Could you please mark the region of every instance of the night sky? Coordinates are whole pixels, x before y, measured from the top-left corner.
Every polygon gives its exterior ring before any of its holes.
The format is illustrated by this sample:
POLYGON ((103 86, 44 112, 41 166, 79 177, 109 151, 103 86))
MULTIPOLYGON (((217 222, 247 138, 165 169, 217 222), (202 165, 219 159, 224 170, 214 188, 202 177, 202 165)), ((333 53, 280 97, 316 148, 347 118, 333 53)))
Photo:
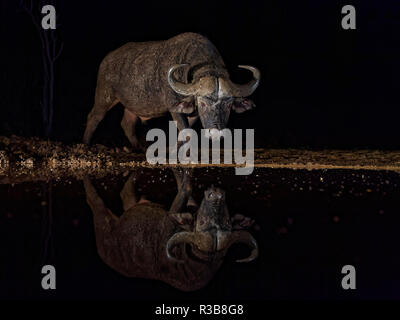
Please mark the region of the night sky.
MULTIPOLYGON (((57 30, 64 43, 64 49, 56 65, 55 114, 53 132, 49 138, 66 142, 80 142, 83 134, 87 115, 92 108, 98 67, 105 54, 130 41, 164 40, 183 32, 197 32, 207 36, 216 46, 224 59, 233 81, 241 83, 249 80, 249 74, 236 68, 240 64, 254 65, 262 71, 262 82, 251 99, 258 105, 254 111, 231 115, 229 128, 255 128, 256 146, 271 147, 320 148, 364 148, 397 149, 399 145, 398 123, 400 114, 398 102, 400 61, 399 33, 400 29, 400 3, 396 1, 316 1, 217 1, 185 2, 165 1, 158 3, 151 1, 74 1, 56 1, 60 26, 57 30), (342 30, 341 25, 341 7, 347 4, 355 5, 357 12, 357 30, 342 30)), ((43 131, 40 107, 42 79, 41 70, 41 46, 37 31, 26 13, 18 8, 18 1, 2 0, 0 13, 2 56, 0 60, 2 99, 0 111, 0 135, 42 136, 43 131)), ((123 108, 120 104, 108 114, 95 133, 94 143, 127 144, 120 126, 123 108)), ((166 118, 149 122, 150 127, 166 122, 166 118)))

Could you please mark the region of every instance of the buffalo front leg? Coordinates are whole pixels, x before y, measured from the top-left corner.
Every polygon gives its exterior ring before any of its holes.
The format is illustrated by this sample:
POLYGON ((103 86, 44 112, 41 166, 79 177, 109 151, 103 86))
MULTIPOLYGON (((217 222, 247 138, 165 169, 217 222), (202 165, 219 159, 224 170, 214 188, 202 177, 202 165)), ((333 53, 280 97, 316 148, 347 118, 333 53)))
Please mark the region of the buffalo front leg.
POLYGON ((170 208, 170 214, 180 213, 185 205, 186 205, 191 197, 192 192, 191 179, 191 173, 189 170, 185 170, 180 168, 173 171, 177 182, 178 188, 178 192, 170 208))
MULTIPOLYGON (((189 128, 189 123, 187 117, 187 116, 182 113, 178 113, 172 112, 171 113, 173 120, 177 122, 177 124, 178 132, 179 132, 184 129, 189 128)), ((184 142, 182 141, 178 141, 177 144, 177 151, 182 146, 184 142)))
POLYGON ((194 123, 198 120, 199 116, 195 116, 191 117, 188 117, 188 124, 190 128, 194 125, 194 123))
POLYGON ((179 131, 180 131, 186 128, 189 128, 189 124, 187 118, 187 116, 181 113, 179 113, 171 112, 171 117, 172 115, 173 120, 177 122, 177 127, 179 131))
POLYGON ((126 108, 125 108, 123 117, 121 122, 121 126, 123 129, 126 136, 134 149, 142 149, 138 139, 135 132, 135 128, 137 123, 139 119, 139 117, 130 111, 126 108))
POLYGON ((185 188, 185 193, 188 194, 187 206, 197 207, 197 203, 196 202, 192 196, 192 186, 191 182, 192 172, 190 169, 185 169, 181 168, 177 167, 179 168, 171 168, 174 174, 175 178, 177 182, 178 193, 181 193, 182 187, 185 188), (186 179, 183 178, 186 176, 186 179))

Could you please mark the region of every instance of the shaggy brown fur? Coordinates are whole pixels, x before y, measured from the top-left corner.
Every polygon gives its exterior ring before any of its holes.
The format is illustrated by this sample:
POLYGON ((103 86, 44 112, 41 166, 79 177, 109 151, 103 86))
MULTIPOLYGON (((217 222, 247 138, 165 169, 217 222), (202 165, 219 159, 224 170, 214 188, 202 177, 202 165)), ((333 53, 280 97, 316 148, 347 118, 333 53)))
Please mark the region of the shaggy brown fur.
MULTIPOLYGON (((138 141, 136 137, 134 128, 139 118, 144 120, 165 115, 171 107, 177 105, 183 98, 172 90, 167 81, 168 70, 175 64, 189 63, 189 66, 176 71, 175 78, 181 82, 188 83, 192 78, 196 81, 200 78, 206 76, 214 76, 229 79, 223 60, 215 47, 207 38, 195 33, 184 33, 165 41, 143 42, 130 42, 107 55, 102 62, 99 69, 94 106, 88 117, 87 125, 83 141, 88 144, 98 124, 109 110, 120 101, 125 106, 125 112, 121 124, 129 140, 134 147, 138 147, 138 141)), ((188 127, 187 119, 173 112, 172 117, 178 122, 178 128, 188 127)))
POLYGON ((186 263, 177 263, 167 258, 166 251, 166 245, 171 236, 178 232, 191 229, 193 225, 193 220, 190 214, 180 212, 190 197, 191 189, 187 176, 180 176, 175 172, 178 183, 178 193, 169 211, 165 210, 159 204, 137 199, 134 190, 134 176, 129 177, 121 193, 121 197, 123 202, 124 212, 122 216, 118 218, 106 207, 93 186, 89 178, 84 178, 84 185, 88 202, 94 215, 94 219, 97 249, 100 256, 105 263, 118 272, 128 277, 134 277, 161 280, 183 291, 193 291, 205 286, 211 279, 222 263, 226 250, 213 253, 213 259, 207 260, 189 258, 184 250, 184 245, 178 246, 173 249, 174 256, 186 263))

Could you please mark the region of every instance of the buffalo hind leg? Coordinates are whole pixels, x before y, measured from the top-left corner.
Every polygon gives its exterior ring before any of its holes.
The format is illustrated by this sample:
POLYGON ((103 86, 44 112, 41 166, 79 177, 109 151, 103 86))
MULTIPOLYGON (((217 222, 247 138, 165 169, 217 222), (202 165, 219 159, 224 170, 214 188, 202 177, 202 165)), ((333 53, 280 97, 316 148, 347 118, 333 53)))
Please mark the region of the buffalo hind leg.
POLYGON ((94 106, 88 116, 87 120, 86 129, 84 135, 83 142, 88 145, 92 136, 98 125, 108 111, 119 102, 115 96, 112 89, 106 86, 102 85, 98 85, 96 89, 94 106))
POLYGON ((88 176, 85 176, 83 179, 86 196, 87 202, 92 210, 94 217, 94 222, 96 230, 101 230, 104 232, 110 232, 114 224, 119 220, 105 205, 103 201, 98 194, 88 176))
POLYGON ((122 127, 125 134, 134 149, 142 149, 142 148, 136 135, 135 130, 136 125, 139 119, 139 117, 130 111, 126 108, 124 110, 124 114, 121 123, 121 127, 122 127))
POLYGON ((95 233, 97 250, 100 257, 105 261, 109 259, 108 257, 112 256, 113 246, 115 242, 112 231, 118 223, 119 218, 116 216, 107 208, 91 182, 89 177, 85 176, 83 179, 87 202, 92 210, 94 222, 95 233))
POLYGON ((191 181, 192 171, 187 169, 177 168, 172 168, 177 184, 178 192, 172 204, 170 209, 170 213, 180 213, 184 205, 189 206, 197 207, 197 203, 192 197, 192 186, 191 181))

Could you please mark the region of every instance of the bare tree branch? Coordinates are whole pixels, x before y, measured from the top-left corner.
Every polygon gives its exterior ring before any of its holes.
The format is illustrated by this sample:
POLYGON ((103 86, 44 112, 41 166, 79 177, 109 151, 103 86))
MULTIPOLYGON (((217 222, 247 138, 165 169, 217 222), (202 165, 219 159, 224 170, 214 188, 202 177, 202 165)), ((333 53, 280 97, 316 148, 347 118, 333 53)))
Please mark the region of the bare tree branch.
POLYGON ((55 56, 53 61, 57 60, 58 58, 61 54, 63 50, 64 45, 64 41, 63 43, 62 41, 58 52, 56 56, 55 56))
MULTIPOLYGON (((48 136, 52 129, 54 109, 54 64, 61 54, 63 50, 64 43, 61 42, 58 49, 58 39, 56 30, 44 30, 41 25, 42 14, 41 9, 47 4, 55 5, 53 0, 19 0, 20 7, 30 16, 33 23, 39 34, 42 47, 43 80, 42 96, 41 103, 44 128, 46 137, 48 136)), ((55 18, 59 18, 58 14, 55 18)))

